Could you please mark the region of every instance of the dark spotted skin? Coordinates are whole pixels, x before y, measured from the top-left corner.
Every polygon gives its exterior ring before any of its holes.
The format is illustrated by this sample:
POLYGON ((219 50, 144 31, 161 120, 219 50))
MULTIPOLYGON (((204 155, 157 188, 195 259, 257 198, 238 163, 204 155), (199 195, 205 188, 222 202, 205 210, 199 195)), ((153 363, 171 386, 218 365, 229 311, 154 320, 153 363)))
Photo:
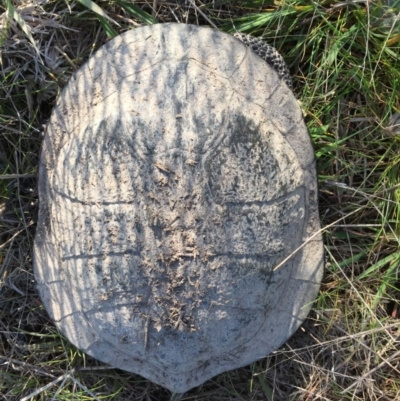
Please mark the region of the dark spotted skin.
POLYGON ((234 38, 235 37, 248 46, 260 57, 264 60, 276 70, 280 78, 287 84, 290 89, 292 89, 292 80, 287 66, 284 60, 277 50, 273 47, 264 42, 262 39, 254 37, 250 35, 238 32, 234 34, 234 38))

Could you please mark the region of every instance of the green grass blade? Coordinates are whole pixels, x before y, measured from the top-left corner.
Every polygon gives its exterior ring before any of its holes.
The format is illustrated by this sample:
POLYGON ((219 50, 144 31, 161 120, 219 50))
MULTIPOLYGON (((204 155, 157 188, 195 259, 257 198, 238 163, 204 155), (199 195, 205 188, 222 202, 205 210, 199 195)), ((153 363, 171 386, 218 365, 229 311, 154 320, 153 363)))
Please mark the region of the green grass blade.
POLYGON ((382 297, 386 294, 387 287, 394 283, 396 280, 396 271, 398 270, 400 261, 400 252, 395 252, 382 259, 373 265, 360 275, 358 276, 358 280, 362 279, 369 276, 373 276, 380 268, 389 263, 390 265, 383 277, 375 295, 373 301, 371 305, 371 309, 374 310, 380 302, 382 297))
POLYGON ((257 14, 252 15, 251 19, 247 17, 238 18, 231 23, 222 30, 236 30, 242 32, 254 33, 258 29, 262 29, 272 21, 278 17, 278 14, 282 18, 288 17, 290 14, 294 14, 296 12, 289 10, 285 9, 274 13, 269 13, 269 12, 257 14))
POLYGON ((344 268, 350 266, 354 263, 359 261, 365 256, 367 252, 365 251, 361 251, 361 252, 357 254, 350 258, 348 258, 342 261, 337 264, 339 267, 344 268))
POLYGON ((396 253, 391 254, 384 258, 379 261, 370 267, 360 275, 356 279, 360 280, 370 275, 379 269, 386 264, 392 262, 392 266, 395 266, 400 259, 400 252, 396 252, 396 253))
POLYGON ((10 0, 6 0, 7 12, 17 23, 28 38, 29 40, 32 44, 38 55, 39 51, 33 38, 31 34, 30 29, 23 19, 16 10, 13 5, 12 5, 10 0))
POLYGON ((132 16, 149 25, 158 23, 158 21, 153 17, 151 15, 144 11, 139 7, 131 3, 127 3, 123 1, 119 0, 116 0, 116 3, 126 11, 130 13, 132 16))
POLYGON ((98 16, 103 18, 117 25, 117 26, 121 26, 118 23, 108 16, 108 15, 104 10, 91 0, 78 0, 78 2, 85 6, 85 7, 89 9, 98 15, 98 16))
MULTIPOLYGON (((372 311, 377 307, 381 300, 381 298, 385 296, 388 287, 392 286, 396 281, 396 273, 399 267, 400 258, 400 254, 398 252, 396 258, 392 258, 393 260, 387 271, 385 273, 381 283, 374 298, 371 307, 372 311)), ((389 255, 392 256, 394 255, 389 255)))
POLYGON ((113 38, 117 36, 118 36, 118 32, 112 28, 111 24, 105 19, 103 17, 99 16, 98 18, 100 23, 108 38, 112 39, 113 38))
POLYGON ((269 401, 273 401, 273 393, 271 389, 268 385, 264 377, 260 374, 261 375, 257 375, 257 377, 260 383, 264 393, 269 401))

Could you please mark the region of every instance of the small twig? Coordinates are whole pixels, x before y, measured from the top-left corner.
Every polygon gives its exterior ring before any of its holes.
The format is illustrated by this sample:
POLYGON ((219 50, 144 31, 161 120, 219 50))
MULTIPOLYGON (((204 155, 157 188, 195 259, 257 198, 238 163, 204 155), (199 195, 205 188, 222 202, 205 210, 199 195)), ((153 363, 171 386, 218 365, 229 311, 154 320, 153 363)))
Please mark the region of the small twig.
POLYGON ((158 0, 153 0, 152 13, 152 15, 155 19, 156 17, 157 1, 158 0))
POLYGON ((8 284, 10 288, 11 288, 22 296, 23 296, 27 295, 21 290, 17 287, 16 286, 11 280, 11 276, 9 276, 8 279, 8 284))
POLYGON ((27 396, 20 399, 22 400, 19 401, 28 401, 34 397, 40 394, 53 386, 59 382, 65 379, 69 374, 64 374, 46 385, 38 389, 31 393, 27 396))
POLYGON ((359 378, 352 384, 340 393, 343 394, 347 393, 350 390, 375 372, 387 364, 389 364, 389 362, 395 358, 400 355, 400 350, 393 354, 381 363, 359 378))
MULTIPOLYGON (((40 369, 35 366, 31 364, 14 359, 0 354, 0 366, 5 365, 10 365, 14 369, 19 371, 23 370, 13 365, 17 365, 22 367, 26 369, 22 372, 25 372, 25 370, 31 370, 35 372, 37 374, 52 378, 56 377, 53 374, 49 373, 44 370, 40 369)), ((3 330, 2 329, 1 333, 5 333, 9 331, 3 330)))
POLYGON ((95 396, 95 394, 90 391, 87 387, 82 384, 76 379, 73 376, 74 371, 73 369, 72 373, 67 373, 61 376, 44 386, 36 390, 27 396, 22 398, 20 401, 28 401, 32 398, 42 393, 48 389, 61 381, 63 382, 62 385, 68 379, 72 381, 79 387, 89 395, 93 400, 100 401, 100 399, 95 396))
POLYGON ((276 266, 274 268, 272 271, 274 272, 278 270, 281 267, 293 256, 301 249, 306 245, 314 238, 326 230, 330 227, 333 226, 340 221, 348 217, 362 209, 362 207, 360 207, 333 222, 322 228, 316 232, 311 236, 303 243, 298 247, 290 254, 276 266))
POLYGON ((7 241, 0 245, 0 249, 6 248, 4 247, 16 238, 14 237, 16 237, 28 227, 32 225, 33 225, 33 221, 32 221, 29 223, 23 228, 19 230, 10 238, 7 241))
POLYGON ((192 5, 201 16, 210 24, 213 28, 218 30, 218 28, 206 15, 194 2, 193 0, 189 0, 192 5))
POLYGON ((78 68, 67 54, 61 49, 57 46, 54 46, 55 49, 61 54, 62 54, 67 61, 70 65, 75 72, 78 68))
POLYGON ((0 174, 0 179, 8 179, 25 178, 30 178, 37 177, 37 174, 2 174, 1 176, 0 174))
POLYGON ((69 375, 69 379, 71 380, 79 387, 88 394, 95 400, 98 401, 102 401, 93 394, 90 390, 76 379, 70 374, 69 375))

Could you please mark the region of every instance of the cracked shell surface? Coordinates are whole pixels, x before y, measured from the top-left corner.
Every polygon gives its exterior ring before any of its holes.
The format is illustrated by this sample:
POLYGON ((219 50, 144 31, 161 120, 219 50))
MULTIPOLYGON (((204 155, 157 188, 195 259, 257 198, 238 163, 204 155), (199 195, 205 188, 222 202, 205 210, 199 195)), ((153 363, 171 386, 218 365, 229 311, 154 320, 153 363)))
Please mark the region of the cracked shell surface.
POLYGON ((269 354, 286 341, 305 319, 319 288, 323 266, 323 252, 317 206, 316 172, 312 145, 295 97, 273 68, 230 35, 201 27, 173 24, 158 24, 127 32, 102 47, 72 78, 57 101, 43 143, 39 179, 40 211, 34 250, 34 267, 38 290, 49 315, 63 334, 82 351, 113 366, 139 374, 175 392, 184 392, 222 372, 249 364, 269 354))

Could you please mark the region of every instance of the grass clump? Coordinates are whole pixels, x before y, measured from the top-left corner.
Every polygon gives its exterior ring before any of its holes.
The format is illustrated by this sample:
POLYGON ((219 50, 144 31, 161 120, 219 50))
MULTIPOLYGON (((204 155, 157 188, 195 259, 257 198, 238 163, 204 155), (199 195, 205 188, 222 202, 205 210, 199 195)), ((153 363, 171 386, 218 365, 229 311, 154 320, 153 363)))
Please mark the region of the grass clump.
POLYGON ((398 1, 355 2, 263 1, 136 1, 77 1, 45 0, 38 2, 7 0, 0 8, 1 65, 0 86, 0 393, 5 400, 85 400, 169 400, 169 393, 140 377, 106 367, 77 350, 60 335, 49 320, 35 289, 32 271, 32 248, 37 210, 37 162, 44 130, 56 97, 72 75, 96 49, 118 34, 144 24, 175 22, 209 25, 228 32, 241 31, 263 37, 283 54, 292 73, 295 93, 301 104, 315 148, 320 188, 320 212, 323 223, 326 254, 326 272, 319 296, 309 317, 298 332, 274 354, 248 367, 220 375, 182 397, 189 400, 362 400, 400 400, 400 313, 399 242, 400 218, 400 5, 398 1))

